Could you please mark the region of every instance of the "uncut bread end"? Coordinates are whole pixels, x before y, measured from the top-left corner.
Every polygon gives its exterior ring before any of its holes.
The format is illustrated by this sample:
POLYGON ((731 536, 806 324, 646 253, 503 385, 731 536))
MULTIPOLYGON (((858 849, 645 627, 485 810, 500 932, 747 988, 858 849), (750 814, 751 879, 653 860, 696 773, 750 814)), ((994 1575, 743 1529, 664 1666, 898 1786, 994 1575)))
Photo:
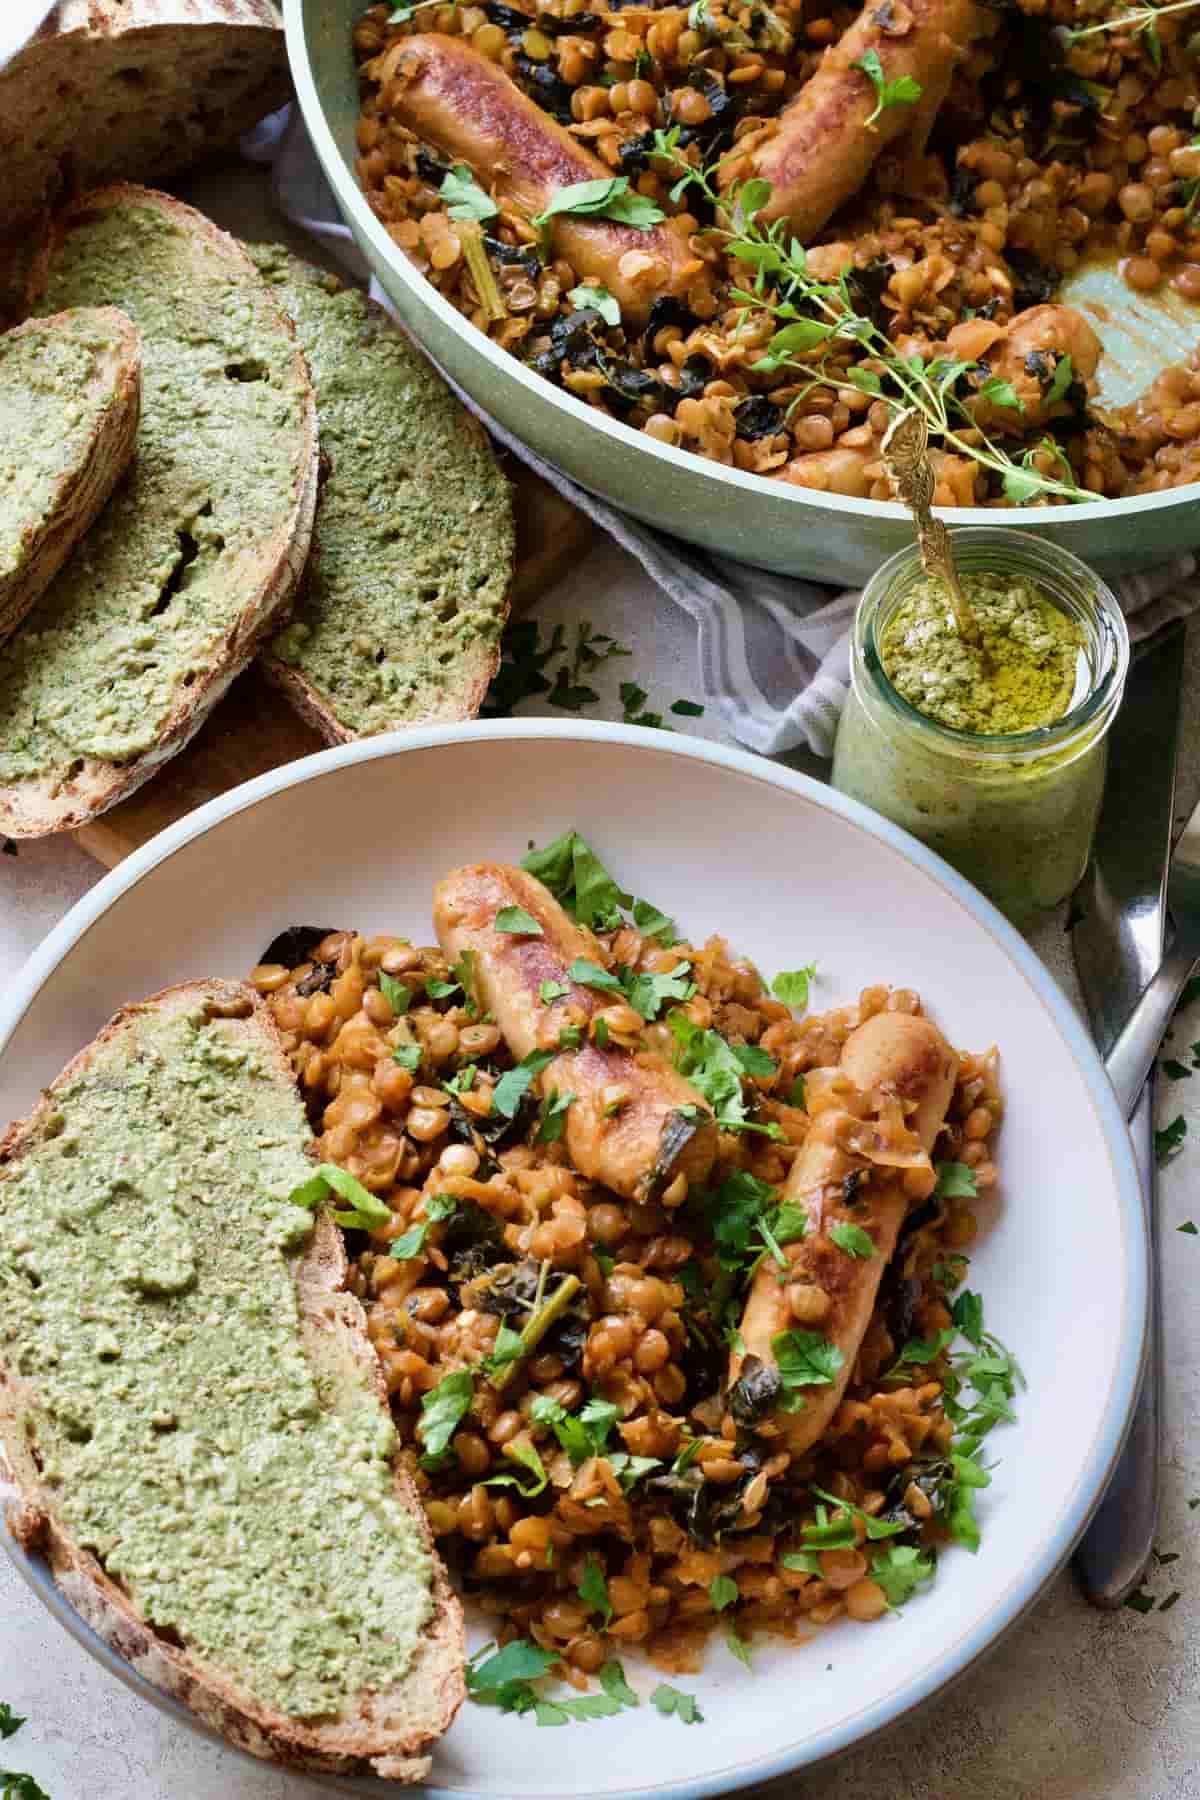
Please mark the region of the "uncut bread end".
MULTIPOLYGON (((23 343, 44 344, 52 337, 83 340, 92 359, 92 374, 82 387, 58 394, 53 405, 40 406, 29 422, 45 438, 55 429, 59 457, 57 471, 31 499, 34 510, 17 524, 12 566, 0 573, 0 641, 8 635, 36 603, 95 519, 130 463, 139 422, 141 387, 141 340, 135 325, 115 307, 80 309, 29 322, 0 337, 0 363, 23 343), (71 431, 65 417, 68 406, 85 415, 82 428, 71 431)), ((5 441, 5 418, 0 413, 0 445, 5 441)))
POLYGON ((498 665, 514 559, 512 496, 485 431, 395 323, 362 293, 274 245, 250 246, 250 254, 294 325, 312 374, 326 475, 319 499, 312 558, 293 621, 260 658, 263 670, 307 722, 333 743, 421 724, 475 717, 498 665))
MULTIPOLYGON (((0 832, 17 839, 74 829, 129 795, 183 748, 264 642, 286 622, 309 552, 317 494, 318 450, 315 406, 308 371, 289 324, 239 243, 194 209, 156 190, 120 183, 83 195, 59 215, 31 278, 30 311, 47 295, 50 307, 107 301, 128 312, 142 331, 144 361, 142 411, 132 468, 86 541, 86 554, 69 559, 17 636, 2 648, 12 656, 44 630, 89 644, 91 593, 107 584, 110 593, 128 589, 126 565, 140 534, 149 536, 148 560, 161 566, 164 540, 174 544, 173 569, 163 573, 160 600, 144 623, 164 634, 171 626, 170 607, 198 609, 197 572, 203 570, 208 604, 223 618, 198 667, 177 670, 172 699, 156 727, 153 744, 126 755, 98 756, 65 740, 48 768, 0 783, 0 832), (289 493, 250 543, 242 534, 187 570, 186 602, 178 578, 186 568, 187 507, 220 534, 231 485, 224 464, 217 478, 180 451, 169 411, 178 389, 170 323, 147 330, 145 291, 156 286, 136 264, 137 233, 150 221, 169 245, 169 277, 186 299, 167 311, 167 319, 182 318, 179 354, 202 360, 209 419, 231 435, 231 456, 237 453, 238 416, 232 408, 239 389, 253 393, 253 383, 240 380, 236 361, 223 370, 222 353, 233 356, 245 316, 270 337, 283 381, 296 403, 296 418, 286 427, 291 469, 289 493), (122 259, 119 275, 106 267, 103 282, 92 279, 75 239, 111 223, 127 226, 135 249, 122 259), (211 344, 187 337, 190 317, 181 308, 203 306, 211 288, 211 344), (229 305, 231 293, 244 300, 244 315, 229 305)), ((21 701, 21 682, 7 688, 0 678, 0 754, 9 732, 6 696, 21 701)), ((102 683, 108 671, 72 666, 67 682, 102 683)), ((72 649, 75 665, 89 652, 72 649)))
MULTIPOLYGON (((64 1519, 55 1489, 44 1481, 23 1422, 36 1400, 32 1384, 18 1372, 13 1351, 0 1346, 0 1474, 9 1531, 26 1551, 44 1557, 61 1592, 89 1626, 144 1679, 191 1710, 202 1724, 250 1754, 296 1768, 347 1774, 371 1773, 407 1783, 422 1780, 430 1770, 429 1747, 450 1725, 464 1697, 465 1638, 461 1607, 448 1582, 412 1481, 398 1461, 394 1470, 397 1493, 432 1558, 432 1611, 404 1682, 386 1691, 348 1694, 336 1717, 312 1725, 270 1710, 229 1671, 191 1655, 184 1644, 156 1630, 138 1611, 127 1591, 77 1539, 64 1519)), ((228 1020, 267 1064, 283 1096, 294 1098, 295 1080, 272 1017, 254 991, 242 983, 211 980, 181 984, 120 1011, 48 1088, 27 1120, 15 1122, 0 1141, 0 1175, 56 1131, 55 1096, 87 1067, 112 1040, 136 1032, 139 1017, 152 1013, 188 1013, 199 1005, 228 1020)), ((369 1387, 387 1411, 386 1388, 358 1300, 346 1291, 347 1261, 339 1230, 324 1212, 294 1268, 304 1354, 327 1390, 369 1387)))

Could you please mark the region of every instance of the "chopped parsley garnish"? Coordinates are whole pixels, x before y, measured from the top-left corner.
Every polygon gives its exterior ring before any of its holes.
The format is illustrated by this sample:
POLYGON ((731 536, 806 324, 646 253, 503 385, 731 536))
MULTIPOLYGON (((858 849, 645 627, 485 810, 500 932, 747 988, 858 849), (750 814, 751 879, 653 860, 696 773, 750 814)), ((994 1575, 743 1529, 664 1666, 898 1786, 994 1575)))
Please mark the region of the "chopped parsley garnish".
POLYGON ((445 999, 460 991, 461 984, 456 980, 444 980, 437 978, 430 978, 426 984, 426 993, 430 999, 445 999))
POLYGON ((660 1683, 650 1695, 651 1704, 665 1716, 676 1716, 685 1724, 702 1723, 705 1719, 694 1696, 665 1683, 660 1683))
POLYGON ((621 325, 621 314, 619 302, 603 285, 584 283, 569 291, 567 296, 575 308, 582 310, 587 309, 596 311, 609 326, 615 328, 621 325))
POLYGON ((404 1043, 395 1046, 392 1050, 392 1058, 410 1073, 415 1073, 420 1065, 422 1051, 418 1044, 404 1043))
POLYGON ((891 1608, 899 1608, 921 1587, 933 1579, 936 1571, 934 1555, 914 1545, 892 1545, 875 1553, 871 1560, 870 1568, 871 1576, 882 1589, 891 1608))
POLYGON ((789 1104, 802 1109, 806 1106, 806 1086, 804 1074, 798 1074, 794 1079, 786 1097, 789 1104))
POLYGON ((1193 976, 1188 980, 1183 989, 1176 1007, 1176 1013, 1181 1011, 1200 998, 1200 976, 1193 976))
POLYGON ((798 1390, 813 1386, 832 1385, 844 1364, 844 1357, 840 1348, 816 1332, 796 1328, 773 1335, 771 1346, 784 1392, 781 1406, 788 1411, 800 1410, 804 1403, 804 1397, 798 1390))
POLYGON ((747 1075, 753 1078, 769 1078, 777 1072, 777 1065, 772 1057, 756 1045, 747 1043, 741 1044, 733 1043, 731 1047, 735 1056, 747 1075))
POLYGON ((622 983, 619 976, 605 969, 589 959, 580 957, 574 960, 567 972, 570 982, 604 991, 620 991, 622 983))
POLYGON ((697 1026, 681 1008, 668 1014, 667 1022, 678 1045, 675 1062, 679 1071, 711 1106, 718 1123, 724 1130, 757 1131, 776 1138, 783 1134, 777 1125, 759 1125, 747 1119, 743 1082, 746 1071, 734 1048, 718 1032, 697 1026))
POLYGON ((748 1669, 752 1667, 751 1651, 748 1642, 740 1636, 731 1620, 727 1626, 724 1635, 726 1644, 730 1651, 748 1669))
POLYGON ((539 995, 543 1004, 549 1005, 558 999, 567 996, 570 992, 570 984, 547 979, 541 982, 539 989, 539 995))
POLYGON ((499 211, 497 204, 477 183, 469 167, 464 164, 457 164, 444 176, 439 193, 447 203, 447 212, 450 219, 484 221, 496 216, 499 211))
POLYGON ((957 1329, 977 1350, 983 1347, 984 1333, 982 1296, 965 1288, 956 1298, 951 1309, 952 1318, 957 1329))
POLYGON ((819 1577, 823 1575, 818 1552, 811 1550, 787 1551, 778 1558, 782 1566, 794 1571, 810 1574, 819 1577))
POLYGON ((474 1698, 499 1695, 511 1682, 535 1680, 545 1676, 560 1660, 559 1653, 548 1651, 529 1641, 519 1639, 510 1643, 483 1662, 478 1661, 492 1646, 486 1646, 467 1663, 465 1672, 468 1691, 474 1698))
POLYGON ((1200 1231, 1194 1221, 1189 1219, 1180 1224, 1177 1228, 1178 1232, 1188 1235, 1200 1235, 1200 1231))
POLYGON ((395 1017, 399 1018, 408 1012, 412 997, 412 992, 407 986, 382 970, 379 977, 380 990, 390 1006, 395 1017))
POLYGON ((1160 1602, 1158 1609, 1160 1613, 1170 1610, 1178 1601, 1181 1597, 1181 1590, 1173 1590, 1160 1602))
POLYGON ((590 1553, 586 1558, 583 1574, 578 1586, 579 1595, 591 1612, 600 1615, 602 1627, 607 1627, 613 1616, 613 1608, 610 1600, 602 1563, 596 1555, 590 1553))
POLYGON ((473 1395, 473 1380, 470 1371, 462 1370, 444 1376, 437 1386, 423 1396, 418 1431, 426 1450, 420 1461, 423 1469, 439 1468, 448 1457, 448 1446, 461 1420, 469 1410, 473 1395))
MULTIPOLYGON (((567 973, 572 982, 601 991, 621 993, 635 1010, 648 1022, 657 1018, 666 1000, 686 1000, 694 991, 690 976, 690 964, 682 959, 670 971, 637 973, 622 965, 614 973, 586 958, 577 958, 567 973)), ((603 1023, 607 1042, 607 1023, 597 1020, 597 1039, 599 1043, 599 1028, 603 1023)))
POLYGON ((501 1320, 491 1351, 481 1359, 481 1366, 490 1374, 520 1359, 522 1355, 522 1338, 520 1333, 501 1320))
POLYGON ((51 1800, 45 1791, 30 1774, 26 1774, 0 1770, 0 1800, 51 1800))
POLYGON ((665 944, 676 942, 673 921, 650 904, 620 890, 589 844, 572 829, 541 849, 531 849, 520 865, 544 883, 578 922, 598 932, 617 929, 625 922, 624 913, 631 913, 633 922, 642 935, 665 944))
POLYGON ((736 1602, 739 1596, 738 1584, 727 1575, 717 1575, 709 1586, 709 1599, 714 1612, 718 1613, 736 1602))
POLYGON ((324 1202, 331 1190, 348 1202, 351 1210, 333 1212, 335 1223, 346 1229, 374 1230, 390 1222, 393 1216, 389 1207, 345 1170, 333 1164, 321 1163, 311 1178, 291 1191, 288 1197, 290 1203, 310 1210, 324 1202))
POLYGON ((555 1051, 533 1051, 514 1068, 505 1072, 493 1088, 491 1111, 509 1119, 514 1118, 535 1077, 555 1058, 555 1051))
POLYGON ((456 1197, 446 1194, 431 1197, 425 1204, 426 1220, 412 1227, 393 1242, 389 1253, 396 1260, 410 1260, 419 1257, 423 1252, 432 1224, 448 1218, 457 1208, 458 1203, 456 1197))
POLYGON ((557 1401, 546 1395, 539 1395, 532 1405, 531 1418, 534 1423, 547 1425, 552 1428, 560 1444, 577 1467, 589 1457, 603 1454, 605 1442, 619 1415, 619 1406, 597 1399, 589 1400, 578 1414, 571 1414, 557 1401))
POLYGON ((1123 1603, 1125 1607, 1144 1615, 1154 1610, 1156 1603, 1154 1597, 1142 1589, 1138 1589, 1129 1595, 1123 1603))
POLYGON ((1191 1077, 1193 1070, 1183 1063, 1173 1058, 1166 1058, 1160 1064, 1161 1071, 1171 1080, 1178 1080, 1191 1077))
POLYGON ((544 1101, 535 1140, 538 1144, 559 1141, 563 1137, 568 1109, 576 1097, 572 1091, 560 1094, 555 1089, 544 1101))
POLYGON ((780 972, 771 983, 771 990, 778 999, 794 1010, 801 1011, 807 1009, 811 980, 815 977, 816 967, 815 963, 796 970, 780 972))
POLYGON ((952 1162, 935 1164, 936 1183, 932 1199, 959 1198, 973 1198, 977 1196, 977 1184, 974 1170, 968 1165, 952 1162))
POLYGON ((600 1669, 598 1677, 602 1690, 612 1699, 616 1700, 624 1707, 635 1707, 639 1705, 638 1696, 628 1683, 621 1663, 615 1659, 607 1662, 600 1669))
POLYGON ((525 1485, 517 1473, 505 1473, 490 1477, 483 1482, 483 1486, 515 1486, 524 1498, 532 1498, 542 1493, 548 1484, 549 1477, 537 1450, 533 1445, 514 1442, 505 1447, 505 1455, 517 1462, 534 1477, 532 1485, 525 1485))
MULTIPOLYGON (((867 1538, 873 1542, 895 1536, 910 1528, 908 1520, 889 1521, 868 1513, 856 1504, 812 1484, 811 1491, 824 1501, 835 1507, 843 1509, 849 1516, 862 1521, 867 1538)), ((809 1541, 807 1531, 804 1540, 809 1541)))
POLYGON ((507 906, 498 910, 494 922, 496 931, 507 934, 527 936, 544 936, 543 928, 528 911, 518 906, 507 906))
POLYGON ((912 104, 921 98, 923 91, 921 84, 911 75, 903 75, 892 81, 886 79, 879 53, 873 48, 865 51, 861 58, 853 62, 850 66, 866 75, 874 90, 876 103, 874 109, 865 122, 869 130, 884 111, 901 104, 912 104))
POLYGON ((698 1438, 691 1438, 686 1441, 676 1457, 671 1469, 672 1475, 680 1475, 686 1472, 695 1460, 701 1447, 702 1439, 698 1438))
POLYGON ((539 230, 554 216, 564 214, 605 218, 646 231, 667 216, 651 199, 630 190, 627 176, 613 176, 573 183, 556 191, 548 206, 530 221, 539 230))
POLYGON ((670 707, 671 712, 679 716, 699 717, 704 715, 705 707, 698 703, 684 699, 680 699, 673 702, 670 707))
POLYGON ((597 1047, 603 1050, 607 1048, 609 1041, 609 1029, 607 1021, 602 1017, 595 1020, 593 1032, 594 1041, 597 1047))
POLYGON ((854 1258, 867 1260, 876 1254, 877 1246, 867 1231, 856 1224, 845 1222, 840 1222, 831 1226, 828 1234, 832 1242, 846 1254, 854 1258))
POLYGON ((1163 1166, 1176 1155, 1181 1148, 1187 1133, 1187 1122, 1181 1113, 1165 1127, 1155 1131, 1155 1154, 1158 1165, 1163 1166))
POLYGON ((610 1452, 606 1452, 606 1459, 613 1471, 617 1475, 623 1490, 627 1493, 632 1490, 634 1485, 652 1470, 662 1466, 661 1459, 645 1456, 632 1455, 625 1452, 610 1452))
POLYGON ((6 1739, 14 1735, 26 1721, 25 1716, 18 1716, 7 1703, 0 1703, 0 1739, 6 1739))

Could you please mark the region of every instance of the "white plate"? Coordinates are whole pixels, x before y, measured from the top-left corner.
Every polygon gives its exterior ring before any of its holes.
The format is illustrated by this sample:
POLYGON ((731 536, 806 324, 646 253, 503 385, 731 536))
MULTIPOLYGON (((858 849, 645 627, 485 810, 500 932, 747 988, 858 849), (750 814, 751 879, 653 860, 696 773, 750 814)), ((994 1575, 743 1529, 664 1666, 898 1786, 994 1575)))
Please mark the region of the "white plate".
MULTIPOLYGON (((833 1626, 799 1649, 761 1644, 750 1675, 716 1642, 702 1676, 681 1684, 699 1694, 707 1723, 687 1728, 649 1708, 554 1732, 468 1704, 434 1757, 436 1796, 714 1795, 807 1765, 879 1730, 962 1674, 1030 1604, 1068 1555, 1104 1487, 1128 1422, 1144 1342, 1146 1243, 1130 1142, 1100 1065, 1063 994, 1023 942, 974 890, 905 834, 813 782, 742 753, 625 726, 510 722, 428 730, 333 750, 276 771, 208 805, 137 853, 86 896, 29 962, 0 1005, 0 1116, 18 1114, 119 1005, 181 978, 244 973, 279 927, 295 922, 401 929, 427 941, 433 880, 461 860, 518 857, 572 824, 586 833, 621 882, 677 915, 689 936, 721 931, 769 972, 817 960, 816 1007, 850 998, 869 981, 915 986, 952 1041, 972 1049, 999 1042, 1008 1108, 1001 1139, 1002 1195, 987 1204, 970 1280, 985 1296, 989 1326, 1017 1353, 1030 1379, 1016 1426, 997 1428, 988 1445, 1000 1463, 980 1503, 985 1537, 978 1557, 950 1549, 932 1591, 878 1626, 833 1626)), ((89 1633, 52 1587, 41 1564, 15 1551, 18 1566, 55 1614, 102 1662, 157 1704, 167 1705, 89 1633)), ((329 1790, 382 1794, 382 1783, 326 1781, 329 1790)), ((658 1678, 630 1656, 626 1665, 644 1695, 658 1678)))

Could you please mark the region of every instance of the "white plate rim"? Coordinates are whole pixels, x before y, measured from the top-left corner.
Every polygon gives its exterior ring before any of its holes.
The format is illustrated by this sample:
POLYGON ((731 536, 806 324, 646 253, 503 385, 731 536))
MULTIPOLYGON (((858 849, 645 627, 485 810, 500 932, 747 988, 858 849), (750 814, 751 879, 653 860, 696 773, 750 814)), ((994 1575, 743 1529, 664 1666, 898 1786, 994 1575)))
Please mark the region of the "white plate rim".
MULTIPOLYGON (((1114 1170, 1129 1253, 1127 1275, 1132 1330, 1120 1346, 1100 1427, 1069 1498, 1017 1582, 917 1677, 846 1720, 781 1753, 644 1790, 662 1800, 708 1800, 806 1769, 874 1738, 946 1691, 1011 1631, 1066 1562, 1098 1505, 1127 1435, 1143 1369, 1149 1308, 1149 1241, 1140 1184, 1126 1124, 1094 1046, 1068 998, 1034 952, 998 910, 947 863, 901 829, 829 786, 739 748, 612 722, 535 720, 469 721, 385 734, 315 753, 263 774, 209 801, 132 853, 83 896, 26 960, 0 1001, 0 1057, 42 987, 97 920, 159 865, 222 821, 280 792, 360 762, 473 741, 588 741, 656 752, 735 771, 830 810, 884 843, 932 878, 997 940, 1058 1026, 1079 1068, 1114 1170)), ((215 1737, 189 1710, 156 1689, 90 1631, 50 1578, 2 1531, 0 1539, 22 1577, 75 1640, 135 1692, 204 1736, 215 1737)), ((419 1793, 431 1800, 496 1800, 495 1793, 464 1786, 403 1788, 381 1782, 344 1789, 347 1793, 419 1793)), ((579 1800, 579 1787, 541 1800, 579 1800)))

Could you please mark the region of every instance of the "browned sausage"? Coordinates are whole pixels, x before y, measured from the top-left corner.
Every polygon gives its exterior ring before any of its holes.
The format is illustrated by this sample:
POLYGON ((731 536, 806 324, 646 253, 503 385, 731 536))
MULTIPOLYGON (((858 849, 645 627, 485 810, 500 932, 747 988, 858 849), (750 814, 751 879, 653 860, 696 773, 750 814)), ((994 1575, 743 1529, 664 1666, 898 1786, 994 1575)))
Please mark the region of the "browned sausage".
MULTIPOLYGON (((799 1389, 805 1404, 797 1411, 776 1414, 788 1447, 797 1455, 812 1446, 824 1432, 844 1393, 873 1309, 881 1275, 892 1253, 910 1201, 899 1173, 845 1147, 848 1141, 865 1144, 864 1129, 838 1107, 819 1113, 790 1172, 784 1196, 807 1215, 807 1235, 783 1250, 792 1268, 782 1284, 777 1263, 767 1258, 754 1279, 740 1328, 746 1353, 774 1366, 773 1337, 800 1324, 789 1302, 789 1284, 806 1284, 816 1303, 810 1325, 841 1351, 842 1365, 832 1384, 799 1389), (829 1237, 829 1228, 842 1221, 866 1229, 877 1248, 870 1259, 850 1256, 829 1237), (867 1168, 869 1176, 847 1197, 845 1179, 853 1170, 867 1168)), ((953 1093, 958 1069, 957 1056, 930 1020, 902 1013, 881 1013, 864 1022, 845 1041, 839 1068, 861 1094, 917 1102, 906 1122, 926 1156, 932 1149, 953 1093)), ((744 1357, 736 1353, 731 1360, 731 1381, 738 1377, 744 1357)))
POLYGON ((986 14, 970 0, 869 0, 860 16, 825 54, 815 73, 779 116, 779 130, 752 153, 752 174, 771 183, 772 196, 758 216, 764 224, 783 217, 802 244, 808 242, 862 185, 884 147, 904 134, 913 134, 914 149, 920 151, 952 81, 954 69, 972 39, 990 27, 986 14), (866 74, 854 67, 870 51, 877 53, 888 83, 909 75, 923 90, 919 102, 890 105, 869 128, 867 122, 876 106, 875 89, 866 74))
MULTIPOLYGON (((454 160, 464 161, 497 198, 531 218, 543 212, 558 191, 580 182, 612 178, 613 171, 525 95, 503 70, 461 39, 428 32, 403 39, 385 56, 379 73, 392 115, 421 139, 454 160)), ((666 293, 684 299, 693 285, 704 278, 704 264, 690 251, 685 230, 671 219, 645 230, 609 221, 556 215, 550 223, 554 246, 584 278, 603 284, 619 303, 624 316, 634 325, 644 323, 654 299, 666 293)))
MULTIPOLYGON (((593 934, 572 921, 542 883, 521 869, 500 864, 475 864, 452 871, 435 888, 434 921, 440 944, 452 962, 469 950, 476 1003, 491 1013, 516 1057, 557 1046, 564 1026, 574 1018, 585 1022, 611 1002, 609 994, 570 982, 567 972, 577 958, 603 962, 593 934), (496 913, 507 906, 523 907, 542 927, 542 935, 521 936, 496 930, 496 913), (549 1003, 541 999, 544 982, 566 985, 568 992, 549 1003)), ((713 1165, 718 1135, 714 1117, 698 1093, 665 1061, 655 1066, 615 1047, 600 1049, 586 1036, 578 1049, 566 1051, 546 1067, 541 1078, 542 1092, 574 1095, 566 1114, 565 1143, 572 1163, 581 1174, 632 1200, 645 1200, 667 1190, 681 1174, 687 1183, 704 1181, 713 1165), (607 1111, 617 1088, 627 1096, 616 1111, 607 1111)))

